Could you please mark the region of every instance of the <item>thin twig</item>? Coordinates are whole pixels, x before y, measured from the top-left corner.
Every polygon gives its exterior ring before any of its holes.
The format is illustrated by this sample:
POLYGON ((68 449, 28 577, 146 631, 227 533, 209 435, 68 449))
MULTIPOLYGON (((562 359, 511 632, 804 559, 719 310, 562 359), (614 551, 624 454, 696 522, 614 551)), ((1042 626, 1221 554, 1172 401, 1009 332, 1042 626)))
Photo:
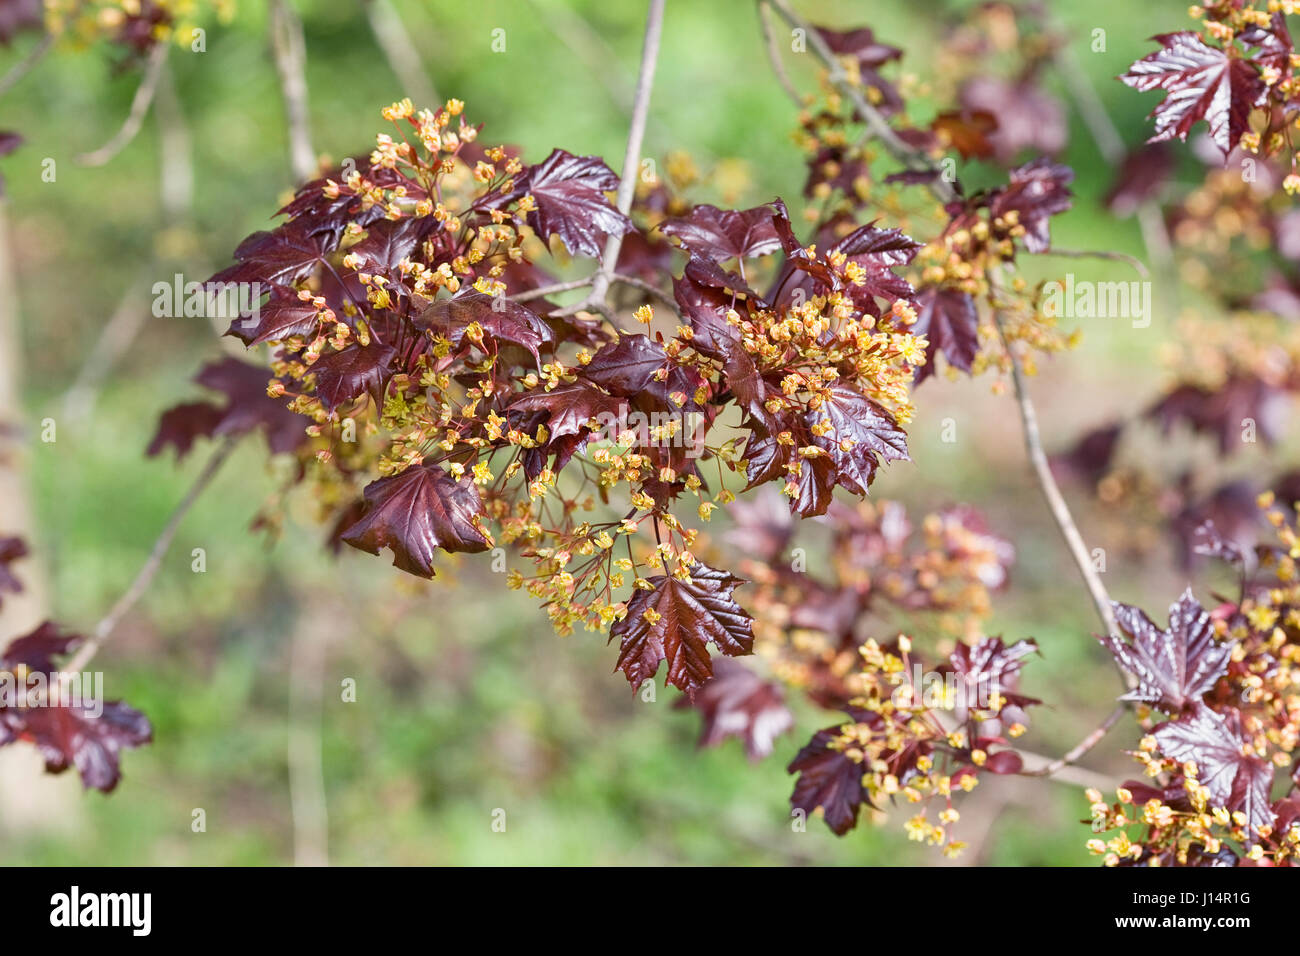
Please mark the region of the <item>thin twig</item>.
POLYGON ((1128 711, 1127 706, 1122 705, 1115 708, 1099 726, 1095 728, 1073 748, 1061 757, 1053 760, 1041 767, 1023 772, 1024 776, 1055 776, 1073 764, 1097 745, 1109 731, 1128 711))
POLYGON ((49 51, 52 47, 55 39, 53 34, 47 32, 37 44, 30 50, 26 56, 12 67, 0 80, 0 98, 4 95, 26 76, 49 51))
POLYGON ((1140 259, 1122 252, 1103 250, 1070 250, 1053 247, 1036 254, 1037 255, 1084 259, 1091 258, 1124 262, 1130 266, 1145 280, 1150 279, 1150 273, 1146 266, 1140 259))
POLYGON ((190 135, 183 108, 176 91, 172 69, 169 64, 161 72, 154 105, 154 115, 159 135, 159 191, 164 225, 172 227, 188 223, 193 206, 194 174, 190 135))
POLYGON ((362 0, 368 21, 377 42, 405 92, 418 105, 434 110, 439 103, 439 97, 423 66, 421 57, 398 13, 389 0, 362 0))
POLYGON ((328 806, 323 764, 321 734, 325 648, 323 644, 335 622, 324 607, 314 607, 300 617, 290 641, 290 659, 289 714, 286 757, 288 771, 295 866, 328 866, 328 806))
POLYGON ((583 278, 528 290, 508 297, 513 301, 524 302, 582 288, 589 287, 595 279, 594 275, 583 278))
POLYGON ((292 171, 296 179, 301 182, 312 178, 318 170, 317 158, 312 150, 309 121, 308 90, 305 75, 306 56, 302 22, 286 0, 270 0, 270 18, 269 22, 271 46, 286 114, 292 171))
POLYGON ((783 62, 773 26, 771 15, 771 8, 767 0, 759 0, 759 20, 769 61, 779 83, 797 108, 803 109, 804 104, 802 98, 790 79, 783 62))
POLYGON ((1042 777, 1064 784, 1084 789, 1093 788, 1104 792, 1113 790, 1117 784, 1117 780, 1104 774, 1081 767, 1070 765, 1064 765, 1050 774, 1041 773, 1042 768, 1056 762, 1040 755, 1018 750, 1022 758, 1031 769, 1021 771, 1019 776, 1042 777), (1033 766, 1040 761, 1044 762, 1042 766, 1033 766))
POLYGON ((83 671, 123 618, 144 594, 160 569, 164 558, 183 520, 230 455, 239 440, 237 436, 227 436, 214 451, 186 495, 178 505, 155 542, 148 558, 127 590, 99 622, 90 636, 63 668, 69 674, 83 671))
POLYGON ((807 42, 828 69, 830 81, 848 98, 871 131, 889 153, 909 170, 932 174, 926 183, 939 202, 948 203, 956 198, 956 193, 951 184, 940 175, 939 170, 897 134, 882 115, 867 99, 860 88, 851 81, 842 63, 817 30, 791 9, 786 0, 763 0, 794 28, 802 30, 807 42))
MULTIPOLYGON (((630 212, 640 165, 642 148, 661 37, 665 0, 650 0, 647 15, 640 68, 621 177, 616 196, 616 208, 626 216, 630 212)), ((607 293, 614 275, 623 239, 622 232, 615 232, 607 238, 600 272, 595 275, 590 294, 580 302, 560 311, 557 315, 569 315, 585 309, 599 311, 608 316, 607 293)))
POLYGON ((613 283, 624 284, 636 288, 658 299, 681 318, 681 313, 675 298, 653 284, 632 276, 616 272, 612 277, 613 283))
POLYGON ((1009 358, 1014 389, 1021 419, 1026 449, 1041 492, 1075 562, 1098 614, 1110 635, 1117 637, 1119 633, 1107 590, 1093 564, 1088 550, 1053 475, 1042 441, 1035 408, 1030 398, 1018 355, 1013 350, 1005 334, 999 310, 995 307, 993 313, 994 323, 1003 347, 1009 358))
POLYGON ((147 299, 143 292, 149 273, 143 269, 137 278, 131 281, 108 322, 104 323, 94 345, 87 355, 71 386, 63 395, 62 408, 64 417, 73 422, 85 423, 93 412, 100 389, 110 373, 127 352, 150 315, 147 299))
POLYGON ((620 111, 630 116, 634 108, 635 94, 625 74, 621 70, 610 69, 617 58, 608 43, 580 16, 572 10, 566 0, 556 3, 540 4, 533 0, 529 0, 540 20, 590 72, 604 87, 609 97, 620 111))
POLYGON ((162 75, 170 48, 167 43, 159 42, 150 51, 143 76, 135 92, 128 115, 115 135, 99 149, 76 156, 76 162, 82 165, 96 167, 106 165, 131 142, 139 132, 153 102, 155 93, 162 75))

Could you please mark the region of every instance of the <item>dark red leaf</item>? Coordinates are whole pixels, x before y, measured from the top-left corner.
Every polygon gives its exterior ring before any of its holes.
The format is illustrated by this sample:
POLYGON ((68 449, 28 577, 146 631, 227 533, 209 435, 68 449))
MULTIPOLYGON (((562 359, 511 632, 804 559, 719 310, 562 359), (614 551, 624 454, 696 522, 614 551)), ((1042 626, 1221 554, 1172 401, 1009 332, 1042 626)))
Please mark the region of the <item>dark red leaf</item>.
POLYGON ((312 302, 300 299, 296 291, 282 286, 276 286, 271 289, 267 303, 259 306, 256 316, 244 315, 234 320, 226 334, 238 338, 248 347, 270 341, 283 341, 295 335, 312 338, 320 327, 319 314, 312 302))
POLYGON ((790 497, 790 509, 804 517, 824 514, 831 502, 838 471, 828 456, 806 458, 800 457, 799 448, 813 444, 813 437, 806 422, 782 419, 770 433, 754 432, 748 438, 743 456, 748 480, 746 491, 770 481, 794 482, 795 494, 790 497), (794 442, 786 445, 778 438, 781 431, 790 431, 794 442))
POLYGON ((1118 626, 1128 639, 1127 644, 1107 634, 1098 638, 1125 670, 1138 678, 1138 686, 1120 699, 1145 702, 1172 713, 1178 712, 1199 702, 1202 697, 1226 671, 1235 643, 1215 641, 1213 623, 1209 615, 1194 597, 1189 588, 1169 610, 1169 627, 1163 631, 1138 608, 1117 602, 1112 603, 1118 626))
POLYGON ((1148 410, 1146 415, 1159 421, 1163 432, 1167 435, 1176 421, 1183 420, 1195 431, 1216 437, 1221 454, 1228 455, 1243 448, 1243 429, 1248 419, 1255 423, 1259 437, 1267 445, 1273 445, 1281 433, 1286 407, 1285 395, 1274 386, 1253 375, 1246 373, 1233 376, 1215 390, 1187 384, 1177 386, 1148 410))
POLYGON ((174 447, 178 461, 186 456, 198 438, 212 436, 225 414, 224 410, 209 402, 182 403, 163 412, 160 417, 157 430, 146 451, 147 456, 155 456, 167 447, 174 447))
POLYGON ((512 417, 519 413, 542 413, 549 433, 549 441, 569 436, 584 435, 593 430, 588 423, 595 418, 598 428, 618 418, 621 409, 627 406, 626 400, 607 394, 584 380, 562 383, 549 391, 538 389, 527 392, 512 401, 509 407, 512 417))
POLYGON ((742 738, 749 759, 756 761, 771 753, 776 738, 793 727, 793 717, 784 701, 784 693, 780 684, 763 680, 751 670, 738 662, 723 658, 714 663, 715 675, 696 692, 693 699, 683 698, 676 703, 677 708, 692 707, 700 712, 703 719, 699 747, 714 747, 728 737, 742 738))
POLYGON ((415 328, 431 330, 449 339, 455 349, 460 347, 468 327, 476 322, 491 339, 522 346, 540 363, 539 348, 555 340, 554 332, 541 317, 521 304, 504 297, 492 297, 477 291, 450 298, 439 299, 414 320, 415 328))
POLYGON ((648 579, 653 590, 637 590, 629 602, 626 618, 613 624, 611 638, 620 638, 620 653, 616 669, 623 671, 634 689, 655 675, 662 661, 668 661, 666 682, 691 695, 714 674, 707 646, 710 640, 720 652, 732 656, 752 653, 752 618, 732 599, 732 592, 744 580, 697 562, 686 581, 664 574, 648 579))
POLYGON ((799 773, 790 801, 792 808, 811 814, 818 808, 822 808, 824 821, 832 831, 841 836, 856 826, 860 808, 863 804, 872 805, 862 782, 864 771, 863 763, 848 756, 841 749, 833 749, 829 744, 840 736, 840 726, 835 726, 818 731, 787 767, 787 773, 799 773))
POLYGON ((341 535, 341 540, 358 549, 377 555, 381 548, 388 547, 393 551, 395 566, 414 575, 429 578, 434 576, 433 559, 437 549, 453 552, 479 552, 489 549, 489 541, 473 520, 483 515, 480 498, 471 480, 457 482, 436 464, 412 465, 400 474, 372 481, 363 491, 367 507, 364 516, 341 535))
POLYGON ((212 277, 209 283, 237 282, 260 283, 269 287, 274 285, 289 286, 298 280, 309 276, 326 261, 335 244, 326 234, 305 235, 291 223, 270 232, 258 232, 246 238, 235 251, 234 256, 238 263, 212 277))
POLYGON ((876 470, 882 462, 894 460, 910 461, 905 434, 888 411, 847 384, 840 383, 830 386, 819 409, 808 413, 809 429, 822 425, 829 425, 829 432, 814 435, 814 443, 824 449, 835 469, 837 484, 856 494, 866 494, 876 470))
POLYGON ((282 402, 267 395, 269 376, 267 369, 232 358, 226 358, 204 366, 194 379, 198 384, 223 394, 228 399, 222 417, 213 430, 213 436, 239 435, 258 429, 262 429, 272 453, 289 453, 305 441, 303 418, 292 411, 282 402))
POLYGON ((1124 430, 1123 422, 1116 422, 1095 428, 1085 433, 1068 452, 1053 458, 1052 463, 1054 469, 1078 476, 1087 482, 1095 484, 1109 471, 1114 454, 1124 430))
POLYGON ((969 373, 979 349, 978 329, 979 325, 978 313, 972 296, 959 290, 933 287, 919 293, 916 299, 918 321, 910 327, 913 334, 927 336, 926 363, 917 370, 915 381, 918 385, 936 372, 936 356, 942 353, 949 365, 969 373))
POLYGON ((945 672, 950 671, 959 678, 956 712, 958 720, 964 721, 971 710, 984 710, 995 693, 1012 705, 1021 708, 1042 702, 1036 699, 1016 693, 1024 657, 1039 650, 1034 640, 1022 640, 1008 646, 999 638, 985 637, 973 645, 959 643, 950 656, 948 665, 940 669, 945 672))
POLYGON ((482 208, 496 208, 531 194, 537 207, 526 215, 529 224, 544 240, 556 235, 572 254, 598 258, 603 250, 603 241, 608 235, 632 232, 635 228, 629 219, 611 205, 604 194, 618 189, 619 179, 600 158, 592 156, 579 157, 556 148, 542 163, 529 167, 517 178, 513 190, 504 196, 493 196, 482 208))
POLYGON ((1157 142, 1177 138, 1184 141, 1194 125, 1202 119, 1208 124, 1213 141, 1226 156, 1239 142, 1242 134, 1248 130, 1250 112, 1266 91, 1256 65, 1236 55, 1236 49, 1208 46, 1195 31, 1181 31, 1152 37, 1162 48, 1135 62, 1120 78, 1127 85, 1140 91, 1162 89, 1169 95, 1150 113, 1155 122, 1155 132, 1148 142, 1157 142))
POLYGON ((999 164, 1010 165, 1025 149, 1039 155, 1054 155, 1064 150, 1068 136, 1068 128, 1062 103, 1027 79, 1008 80, 989 74, 974 77, 963 85, 959 93, 959 101, 965 110, 985 112, 995 118, 995 128, 985 135, 999 164))
MULTIPOLYGON (((45 761, 47 772, 58 773, 75 766, 85 787, 110 792, 120 780, 120 750, 140 746, 152 740, 152 730, 146 717, 119 701, 81 700, 61 702, 48 696, 41 703, 26 702, 25 706, 0 706, 0 745, 21 739, 34 742, 45 761)), ((31 633, 12 642, 0 657, 0 670, 43 675, 47 696, 57 690, 53 685, 58 670, 54 658, 75 651, 84 639, 79 635, 63 633, 48 620, 31 633)), ((24 686, 33 691, 39 689, 29 681, 24 686)))
POLYGON ((1012 210, 1018 213, 1020 223, 1026 228, 1023 243, 1030 253, 1042 253, 1050 247, 1050 217, 1071 208, 1071 194, 1068 187, 1075 177, 1070 168, 1041 157, 1009 172, 1009 185, 996 191, 990 201, 990 211, 994 217, 1003 217, 1012 210))
POLYGON ((772 209, 767 205, 741 211, 720 209, 707 203, 694 206, 686 217, 667 220, 658 227, 664 234, 674 237, 693 255, 719 262, 734 258, 755 258, 780 250, 781 244, 774 227, 772 209))
POLYGON ((384 394, 392 375, 393 362, 398 357, 395 349, 372 340, 368 345, 351 344, 342 350, 326 354, 310 367, 316 381, 315 393, 324 408, 331 413, 367 392, 378 408, 382 408, 384 394))
POLYGON ((1192 762, 1198 767, 1198 781, 1209 790, 1210 805, 1244 813, 1247 819, 1248 843, 1256 842, 1256 828, 1274 825, 1274 815, 1270 805, 1270 793, 1274 772, 1270 762, 1246 752, 1246 743, 1235 720, 1220 714, 1201 703, 1196 703, 1190 712, 1173 721, 1161 724, 1151 731, 1161 754, 1180 763, 1192 762))

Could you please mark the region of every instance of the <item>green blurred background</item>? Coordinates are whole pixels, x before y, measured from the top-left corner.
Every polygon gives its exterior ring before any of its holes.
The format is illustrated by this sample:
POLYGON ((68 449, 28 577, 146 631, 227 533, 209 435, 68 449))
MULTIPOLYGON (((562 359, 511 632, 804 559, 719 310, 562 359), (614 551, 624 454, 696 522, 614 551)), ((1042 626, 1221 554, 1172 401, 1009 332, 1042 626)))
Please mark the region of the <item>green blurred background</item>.
MULTIPOLYGON (((125 778, 115 795, 82 794, 74 775, 32 777, 40 762, 21 744, 0 756, 0 861, 7 863, 276 864, 315 859, 325 848, 309 806, 293 804, 290 750, 310 764, 317 721, 311 704, 291 710, 291 660, 319 661, 321 767, 328 810, 328 859, 335 864, 788 864, 940 864, 938 852, 907 843, 898 818, 836 838, 819 822, 791 832, 785 763, 827 716, 797 701, 798 726, 766 761, 751 766, 734 740, 711 752, 695 750, 696 715, 631 695, 600 635, 557 638, 533 604, 472 563, 427 585, 357 552, 330 559, 305 508, 273 547, 245 528, 280 477, 260 441, 247 442, 185 522, 156 582, 98 659, 110 689, 152 718, 156 743, 124 756, 125 778), (356 679, 358 703, 341 702, 340 682, 356 679), (206 549, 206 573, 191 571, 192 549, 206 549), (207 832, 191 832, 194 809, 206 811, 207 832), (505 833, 491 827, 496 807, 507 812, 505 833)), ((0 128, 20 130, 27 144, 1 164, 8 183, 9 242, 19 294, 27 468, 35 513, 32 566, 43 568, 51 616, 73 628, 89 629, 127 585, 205 457, 203 447, 181 466, 143 455, 160 409, 198 393, 188 382, 201 363, 232 347, 200 319, 150 318, 95 394, 93 408, 67 406, 66 395, 123 298, 179 271, 196 280, 223 266, 240 238, 262 227, 292 184, 263 3, 238 0, 232 23, 208 23, 207 52, 172 51, 170 62, 193 158, 193 221, 160 231, 159 132, 155 119, 106 167, 82 168, 72 158, 107 141, 128 111, 139 71, 116 72, 104 47, 54 53, 0 103, 0 128), (45 417, 58 422, 57 442, 34 440, 45 417), (57 161, 57 181, 42 182, 41 161, 57 161)), ((924 385, 912 434, 915 465, 888 468, 872 491, 922 511, 960 500, 978 504, 1020 550, 1010 589, 998 595, 989 633, 1038 639, 1044 656, 1026 669, 1025 690, 1053 704, 1039 709, 1026 746, 1059 754, 1111 708, 1116 680, 1092 638, 1094 614, 1028 476, 1013 402, 991 394, 988 379, 924 385), (957 443, 939 441, 941 420, 957 421, 957 443)), ((481 0, 475 3, 392 0, 439 94, 464 99, 486 142, 515 142, 535 161, 555 146, 621 161, 645 11, 642 2, 481 0), (493 29, 506 29, 506 53, 489 52, 493 29)), ((797 117, 768 68, 752 2, 670 0, 645 152, 747 159, 750 184, 741 202, 798 197, 805 173, 790 134, 797 117)), ((295 2, 305 22, 313 145, 334 158, 368 149, 382 124, 377 109, 404 95, 356 1, 295 2)), ((1085 427, 1141 408, 1161 385, 1153 358, 1173 319, 1160 312, 1150 330, 1094 320, 1077 351, 1044 363, 1033 385, 1049 448, 1062 449, 1085 427)), ((1014 779, 982 786, 960 826, 975 847, 964 863, 1088 865, 1086 803, 1078 787, 1014 779)), ((1129 145, 1142 141, 1153 97, 1134 94, 1112 79, 1149 48, 1148 35, 1184 26, 1185 2, 1049 2, 1075 34, 1079 60, 1129 145), (1107 31, 1106 53, 1088 49, 1095 28, 1107 31)), ((831 27, 872 26, 882 40, 905 47, 904 69, 924 77, 936 30, 968 3, 798 0, 805 17, 831 27)), ((1076 208, 1052 224, 1056 245, 1143 253, 1135 222, 1112 219, 1098 203, 1113 175, 1072 110, 1068 161, 1078 172, 1076 208)), ((1116 599, 1140 602, 1157 617, 1184 584, 1173 572, 1129 566, 1113 556, 1106 577, 1116 599)), ((1118 779, 1132 772, 1117 735, 1087 762, 1118 779)), ((1129 279, 1122 265, 1070 263, 1079 277, 1129 279)), ((787 58, 799 86, 814 89, 814 67, 787 58)), ((3 71, 36 39, 28 35, 0 54, 3 71)))

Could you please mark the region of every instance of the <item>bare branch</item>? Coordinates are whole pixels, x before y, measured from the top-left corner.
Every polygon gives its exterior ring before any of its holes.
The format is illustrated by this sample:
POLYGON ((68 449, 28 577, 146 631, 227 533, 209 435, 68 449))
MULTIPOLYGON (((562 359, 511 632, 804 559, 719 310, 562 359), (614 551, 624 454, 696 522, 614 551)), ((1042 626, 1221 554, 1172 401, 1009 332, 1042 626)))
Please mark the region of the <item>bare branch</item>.
POLYGON ((286 0, 270 0, 270 32, 271 46, 286 114, 292 171, 296 179, 301 182, 312 178, 318 170, 317 158, 312 148, 309 123, 308 90, 305 75, 306 50, 301 20, 286 0))
POLYGON ((1150 278, 1150 273, 1145 264, 1135 257, 1122 252, 1102 250, 1069 250, 1052 247, 1036 255, 1072 258, 1091 258, 1124 262, 1130 266, 1145 280, 1150 278))
POLYGON ((164 223, 170 227, 186 222, 190 216, 193 204, 194 178, 190 135, 183 109, 176 92, 171 66, 165 66, 160 76, 155 101, 154 115, 159 134, 160 198, 164 223))
POLYGON ((436 90, 423 66, 421 57, 399 15, 389 0, 362 0, 366 15, 375 38, 406 94, 419 106, 435 109, 440 101, 436 90))
POLYGON ((548 296, 591 286, 595 279, 594 275, 584 278, 555 284, 525 291, 508 297, 513 301, 520 302, 525 302, 548 296))
MULTIPOLYGON (((660 42, 665 0, 650 0, 648 9, 641 61, 628 139, 620 181, 616 196, 616 208, 625 215, 631 210, 641 158, 641 153, 660 42)), ((607 239, 600 272, 595 275, 590 294, 581 302, 560 311, 557 315, 568 315, 586 309, 609 314, 605 300, 616 266, 623 239, 622 234, 612 234, 607 239)))
POLYGON ((651 283, 645 281, 635 277, 619 273, 615 273, 612 277, 613 283, 624 284, 636 288, 658 299, 669 307, 676 314, 681 318, 681 312, 674 297, 651 283))
POLYGON ((126 147, 137 135, 150 108, 165 66, 170 47, 166 43, 158 41, 150 51, 143 76, 137 88, 128 114, 120 129, 110 140, 97 150, 76 156, 78 164, 95 167, 105 165, 126 147))
POLYGON ((53 34, 47 32, 37 44, 30 50, 26 56, 12 67, 0 80, 0 97, 5 95, 27 75, 52 48, 55 38, 53 34))
POLYGON ((1050 765, 1047 757, 1029 752, 1018 750, 1026 765, 1030 769, 1022 771, 1018 776, 1042 777, 1064 784, 1084 789, 1092 788, 1105 792, 1114 790, 1119 781, 1104 774, 1081 767, 1070 765, 1064 765, 1050 774, 1046 774, 1039 772, 1046 766, 1050 765))
POLYGON ((555 3, 539 4, 534 0, 530 0, 541 21, 590 72, 602 84, 610 98, 620 111, 630 116, 634 108, 635 93, 623 71, 610 68, 616 61, 615 53, 606 41, 584 19, 572 10, 566 0, 555 3))
POLYGON ((1127 706, 1121 705, 1113 710, 1098 727, 1093 730, 1077 745, 1061 757, 1035 769, 1023 771, 1024 776, 1051 776, 1056 775, 1077 761, 1099 743, 1109 731, 1128 711, 1127 706))
POLYGON ((239 440, 236 435, 224 439, 214 451, 186 495, 178 505, 155 542, 149 556, 128 589, 99 622, 91 635, 64 667, 69 674, 83 671, 115 629, 121 620, 145 593, 161 567, 162 562, 183 520, 230 455, 239 440))
POLYGON ((790 79, 785 67, 773 27, 771 8, 767 0, 759 0, 759 17, 765 45, 770 64, 781 86, 797 108, 802 109, 804 104, 802 98, 790 79))
MULTIPOLYGON (((1018 355, 1013 350, 1005 334, 999 310, 994 308, 994 323, 1003 347, 1009 358, 1015 395, 1019 410, 1027 453, 1041 492, 1074 560, 1097 612, 1109 635, 1118 637, 1119 633, 1107 590, 1093 564, 1091 556, 1052 473, 1042 441, 1035 408, 1030 398, 1018 355)), ((1127 687, 1128 676, 1121 670, 1127 687)))

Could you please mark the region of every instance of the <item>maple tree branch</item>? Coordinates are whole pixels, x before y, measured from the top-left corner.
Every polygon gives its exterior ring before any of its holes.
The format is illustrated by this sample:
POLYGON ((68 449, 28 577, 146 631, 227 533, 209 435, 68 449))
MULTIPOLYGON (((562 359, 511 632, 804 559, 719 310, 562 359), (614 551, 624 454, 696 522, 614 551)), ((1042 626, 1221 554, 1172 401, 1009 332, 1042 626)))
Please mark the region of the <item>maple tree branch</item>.
POLYGON ((0 81, 0 96, 4 96, 27 75, 52 48, 55 38, 52 33, 46 32, 40 41, 29 51, 25 57, 8 70, 0 81))
POLYGON ((126 591, 97 624, 92 634, 69 660, 63 669, 71 674, 83 671, 126 614, 144 594, 160 569, 164 558, 184 518, 211 482, 230 455, 239 440, 239 436, 229 436, 216 448, 182 500, 178 505, 156 540, 147 559, 126 591))
POLYGON ((302 22, 286 0, 270 0, 269 32, 272 52, 285 109, 290 152, 291 167, 295 178, 301 182, 311 179, 317 173, 317 160, 312 148, 309 123, 308 90, 305 75, 305 62, 306 56, 302 22))
POLYGON ((768 0, 759 0, 759 20, 770 65, 780 85, 797 108, 802 109, 804 104, 800 95, 790 79, 781 56, 772 21, 772 11, 768 0))
POLYGON ((289 708, 286 759, 288 771, 295 866, 329 866, 328 844, 329 820, 321 741, 325 640, 335 622, 328 607, 314 606, 299 618, 290 639, 289 687, 289 708))
POLYGON ((1112 711, 1099 726, 1095 728, 1074 747, 1065 754, 1039 768, 1021 772, 1025 776, 1055 776, 1072 765, 1101 741, 1109 731, 1128 712, 1128 706, 1121 704, 1112 711))
MULTIPOLYGON (((630 211, 635 191, 661 36, 665 0, 649 0, 641 60, 623 166, 616 196, 616 209, 626 217, 630 211)), ((559 311, 557 315, 564 316, 586 309, 594 309, 609 317, 606 297, 614 275, 623 239, 623 233, 613 233, 607 238, 600 269, 594 277, 590 294, 580 302, 559 311)))
POLYGON ((595 279, 595 274, 582 278, 558 283, 529 290, 509 296, 510 301, 525 302, 548 296, 591 286, 595 279))
POLYGON ((610 99, 619 110, 630 117, 634 103, 634 93, 624 73, 608 69, 617 56, 600 34, 564 2, 541 4, 533 0, 528 0, 542 24, 579 60, 604 87, 610 99))
POLYGON ((1118 630, 1109 595, 1098 573, 1093 566, 1090 554, 1053 475, 1042 441, 1035 408, 1030 398, 1020 360, 1007 339, 998 308, 994 308, 993 319, 1002 345, 1008 356, 1016 400, 1019 410, 1026 449, 1041 492, 1075 562, 1098 614, 1110 635, 1118 637, 1118 630))
POLYGON ((122 125, 114 136, 100 148, 77 156, 75 161, 81 165, 96 167, 105 165, 130 144, 139 132, 151 106, 165 67, 170 47, 167 43, 157 42, 149 54, 144 74, 135 92, 129 112, 122 125))
POLYGON ((927 184, 932 194, 942 203, 952 202, 958 196, 950 183, 943 178, 938 168, 898 135, 885 118, 867 99, 860 88, 851 81, 840 60, 817 30, 795 12, 785 0, 760 0, 772 8, 792 27, 803 31, 809 45, 829 71, 828 78, 850 101, 867 126, 891 156, 910 170, 932 174, 927 184))
POLYGON ((1053 247, 1036 254, 1042 256, 1052 256, 1081 259, 1086 258, 1092 258, 1124 262, 1133 268, 1144 280, 1150 278, 1150 273, 1146 265, 1137 258, 1122 252, 1103 250, 1068 250, 1053 247))
POLYGON ((423 66, 421 57, 398 13, 389 0, 362 0, 362 4, 375 39, 406 94, 418 104, 434 109, 440 102, 435 88, 423 66))
POLYGON ((651 283, 635 277, 619 273, 615 273, 612 277, 613 283, 624 284, 640 290, 658 299, 667 306, 680 318, 682 315, 677 303, 673 296, 651 283))

